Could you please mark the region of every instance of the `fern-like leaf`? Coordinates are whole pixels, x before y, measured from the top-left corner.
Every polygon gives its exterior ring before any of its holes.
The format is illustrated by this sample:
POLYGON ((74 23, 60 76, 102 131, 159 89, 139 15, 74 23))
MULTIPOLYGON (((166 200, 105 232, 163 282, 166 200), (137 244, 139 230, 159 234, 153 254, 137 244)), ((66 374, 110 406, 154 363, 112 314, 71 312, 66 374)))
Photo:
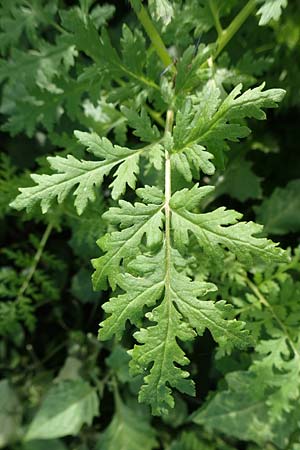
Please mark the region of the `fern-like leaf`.
POLYGON ((109 140, 105 138, 100 138, 94 133, 86 133, 78 131, 74 133, 80 142, 87 147, 87 151, 95 155, 101 161, 89 161, 79 160, 71 155, 64 157, 57 156, 47 158, 52 169, 59 173, 51 175, 41 175, 35 174, 31 175, 32 179, 36 182, 36 186, 20 189, 21 193, 11 205, 13 207, 17 209, 26 208, 29 212, 36 203, 40 202, 43 213, 47 212, 50 207, 53 200, 57 197, 58 203, 62 203, 70 192, 76 187, 74 192, 75 200, 75 206, 79 215, 83 212, 89 200, 93 201, 95 197, 94 189, 102 183, 103 177, 109 173, 114 167, 119 166, 114 175, 115 179, 111 184, 113 198, 118 198, 125 190, 127 184, 133 188, 135 187, 136 175, 139 170, 138 165, 140 150, 134 151, 124 147, 117 146, 113 146, 109 140))
POLYGON ((195 98, 187 97, 182 106, 177 112, 176 121, 176 125, 174 128, 174 149, 171 153, 179 153, 183 152, 188 154, 189 149, 193 149, 195 144, 200 144, 205 146, 207 150, 215 155, 218 165, 223 165, 224 152, 228 149, 227 141, 237 141, 241 138, 246 137, 250 132, 249 128, 240 121, 245 118, 254 118, 261 120, 266 118, 263 108, 274 108, 282 99, 285 93, 282 89, 272 89, 264 91, 264 84, 258 87, 248 90, 241 94, 242 86, 241 84, 235 87, 229 95, 223 101, 220 90, 213 81, 209 81, 200 93, 193 97, 195 98))

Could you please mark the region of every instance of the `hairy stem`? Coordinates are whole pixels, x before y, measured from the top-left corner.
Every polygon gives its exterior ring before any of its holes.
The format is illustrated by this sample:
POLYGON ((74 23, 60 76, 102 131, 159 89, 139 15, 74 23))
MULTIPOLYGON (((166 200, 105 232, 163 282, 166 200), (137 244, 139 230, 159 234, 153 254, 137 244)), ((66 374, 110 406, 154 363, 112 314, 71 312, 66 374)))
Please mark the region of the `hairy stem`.
POLYGON ((170 68, 175 74, 176 70, 174 66, 172 59, 169 54, 166 48, 164 43, 154 25, 147 11, 142 4, 141 0, 130 0, 131 5, 137 16, 141 24, 144 28, 155 49, 156 52, 166 68, 167 67, 170 66, 170 68))
POLYGON ((216 58, 230 41, 240 28, 254 10, 256 5, 256 0, 249 0, 247 4, 243 8, 232 21, 228 27, 224 30, 222 32, 217 41, 217 50, 214 56, 216 58))
POLYGON ((285 325, 278 316, 274 310, 272 306, 261 292, 257 286, 248 278, 244 278, 248 286, 256 296, 260 303, 269 309, 279 326, 286 336, 289 343, 294 353, 297 358, 300 358, 300 354, 293 341, 290 335, 288 330, 285 325))
POLYGON ((29 269, 28 273, 20 289, 19 290, 17 297, 17 301, 20 300, 25 293, 35 272, 42 255, 45 246, 47 242, 53 228, 53 224, 48 224, 40 242, 36 253, 33 259, 32 264, 29 269))

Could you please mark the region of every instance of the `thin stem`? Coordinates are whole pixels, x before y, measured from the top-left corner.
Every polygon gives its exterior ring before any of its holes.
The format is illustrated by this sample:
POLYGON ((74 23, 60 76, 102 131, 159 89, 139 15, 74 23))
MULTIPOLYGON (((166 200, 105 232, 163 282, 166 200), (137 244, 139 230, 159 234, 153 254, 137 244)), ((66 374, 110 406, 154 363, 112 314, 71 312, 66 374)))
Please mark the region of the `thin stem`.
POLYGON ((67 343, 65 342, 60 342, 55 348, 48 352, 46 356, 43 359, 35 361, 35 362, 28 367, 26 367, 26 371, 29 370, 35 369, 36 367, 41 366, 46 362, 49 360, 63 348, 66 347, 67 343))
POLYGON ((166 68, 170 66, 170 70, 174 73, 176 73, 176 70, 172 60, 167 50, 163 41, 155 27, 147 11, 142 4, 140 0, 130 0, 131 5, 137 16, 140 22, 144 28, 156 51, 156 52, 166 68))
POLYGON ((240 28, 254 10, 256 6, 256 0, 249 0, 247 4, 243 8, 232 21, 228 27, 223 31, 221 35, 217 41, 217 50, 214 56, 216 58, 222 51, 229 42, 240 28))
MULTIPOLYGON (((167 303, 167 312, 168 322, 166 338, 166 343, 168 337, 170 328, 171 306, 171 237, 171 212, 170 208, 171 190, 171 163, 169 150, 165 149, 165 201, 164 205, 165 213, 165 299, 167 303)), ((166 138, 172 131, 173 124, 174 118, 174 112, 170 109, 168 109, 166 117, 165 134, 166 138)), ((162 362, 161 369, 162 369, 165 358, 166 352, 166 345, 164 345, 164 349, 162 362)))
POLYGON ((209 0, 209 6, 214 20, 215 26, 216 29, 219 37, 222 35, 223 31, 223 30, 219 17, 219 15, 217 7, 215 3, 215 0, 209 0))
POLYGON ((40 242, 36 253, 34 257, 28 273, 22 285, 19 290, 17 297, 17 301, 20 300, 25 293, 35 272, 42 255, 45 246, 47 242, 53 228, 53 224, 48 224, 40 242))
POLYGON ((278 316, 274 310, 272 306, 264 296, 258 288, 249 278, 245 277, 245 280, 248 286, 256 296, 262 305, 263 305, 268 308, 271 312, 274 318, 283 332, 284 332, 294 353, 297 358, 300 358, 300 354, 293 341, 290 335, 288 330, 285 325, 278 316))
POLYGON ((145 107, 152 119, 156 121, 161 127, 164 127, 165 123, 163 119, 161 118, 161 114, 158 112, 154 110, 148 105, 146 103, 145 107))
MULTIPOLYGON (((168 168, 165 173, 165 184, 166 192, 168 189, 168 194, 172 195, 171 194, 171 181, 170 160, 170 156, 168 151, 166 149, 165 154, 166 163, 168 168)), ((166 117, 165 132, 165 136, 170 133, 172 132, 172 128, 174 119, 174 112, 170 109, 168 109, 166 117)), ((167 195, 167 192, 164 193, 167 195)))
POLYGON ((66 30, 60 26, 60 25, 55 22, 51 22, 51 25, 58 31, 62 34, 65 34, 66 32, 66 30))
MULTIPOLYGON (((167 247, 171 247, 167 244, 170 242, 170 205, 169 205, 171 197, 171 163, 169 151, 166 148, 165 153, 165 206, 164 204, 165 212, 165 230, 166 234, 165 239, 166 237, 166 251, 169 251, 167 247)), ((167 112, 166 122, 165 129, 165 135, 171 133, 174 119, 174 112, 170 108, 167 112)))
POLYGON ((114 399, 117 412, 118 413, 120 413, 121 405, 122 407, 122 402, 119 391, 118 387, 118 383, 116 377, 114 376, 112 376, 111 380, 111 384, 113 391, 114 399))

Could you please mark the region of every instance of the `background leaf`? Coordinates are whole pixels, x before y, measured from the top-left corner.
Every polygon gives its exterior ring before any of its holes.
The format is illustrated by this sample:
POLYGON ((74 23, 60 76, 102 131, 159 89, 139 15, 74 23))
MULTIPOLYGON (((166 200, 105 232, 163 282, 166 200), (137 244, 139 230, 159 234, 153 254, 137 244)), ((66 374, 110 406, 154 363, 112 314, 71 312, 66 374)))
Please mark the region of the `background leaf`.
POLYGON ((29 427, 25 437, 26 441, 38 439, 51 439, 69 435, 76 435, 84 424, 90 425, 94 417, 98 415, 99 411, 99 403, 97 395, 94 389, 86 382, 82 380, 75 380, 60 382, 51 388, 42 403, 40 408, 29 427))
POLYGON ((276 188, 269 198, 266 198, 259 207, 256 207, 257 221, 263 224, 267 233, 278 235, 282 235, 291 232, 296 232, 300 230, 300 213, 297 212, 300 210, 300 180, 293 180, 283 188, 276 188))
POLYGON ((7 379, 0 380, 0 444, 0 448, 4 447, 17 439, 20 432, 19 428, 21 423, 22 417, 22 409, 21 404, 15 392, 7 379))

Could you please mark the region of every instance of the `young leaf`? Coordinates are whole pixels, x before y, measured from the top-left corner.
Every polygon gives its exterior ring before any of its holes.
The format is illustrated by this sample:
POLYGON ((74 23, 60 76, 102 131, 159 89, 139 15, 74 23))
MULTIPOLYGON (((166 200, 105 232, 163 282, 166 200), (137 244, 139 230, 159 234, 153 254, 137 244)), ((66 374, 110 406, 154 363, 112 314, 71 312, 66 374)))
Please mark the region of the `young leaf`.
POLYGON ((77 380, 64 381, 55 385, 50 389, 37 413, 29 427, 25 437, 26 441, 38 439, 51 439, 71 435, 76 435, 84 424, 91 425, 93 418, 99 414, 99 401, 95 390, 85 381, 79 379, 77 380))
POLYGON ((211 80, 195 98, 193 105, 190 96, 186 99, 181 109, 177 112, 176 119, 176 124, 174 128, 174 149, 172 153, 179 153, 184 152, 188 154, 189 149, 193 148, 194 144, 200 144, 205 146, 209 152, 215 155, 218 165, 223 164, 224 153, 228 148, 227 140, 232 141, 237 141, 241 138, 246 137, 250 132, 249 128, 241 124, 241 120, 247 117, 261 120, 266 118, 263 108, 274 108, 282 99, 285 93, 282 89, 272 89, 263 91, 264 84, 253 89, 249 89, 241 94, 242 85, 240 84, 234 88, 230 94, 223 100, 221 98, 221 92, 211 80))
POLYGON ((160 134, 156 126, 152 126, 151 121, 149 116, 144 108, 141 110, 141 114, 139 114, 135 111, 122 106, 121 110, 125 115, 127 119, 130 126, 136 130, 132 133, 141 138, 142 141, 147 142, 154 142, 160 138, 160 134))
POLYGON ((197 50, 197 55, 195 55, 195 47, 193 46, 188 47, 183 54, 177 65, 177 72, 176 79, 175 92, 181 94, 186 91, 192 90, 199 82, 199 78, 198 71, 201 67, 202 64, 206 63, 207 59, 210 57, 212 49, 201 44, 197 50))
POLYGON ((169 0, 149 0, 149 5, 152 10, 153 10, 154 14, 153 14, 156 19, 162 19, 162 21, 165 25, 169 24, 174 14, 173 6, 169 0))
POLYGON ((288 3, 288 0, 260 0, 260 4, 262 2, 262 6, 258 9, 257 14, 261 16, 259 21, 259 25, 266 25, 272 20, 278 21, 282 13, 282 10, 287 7, 288 3))

